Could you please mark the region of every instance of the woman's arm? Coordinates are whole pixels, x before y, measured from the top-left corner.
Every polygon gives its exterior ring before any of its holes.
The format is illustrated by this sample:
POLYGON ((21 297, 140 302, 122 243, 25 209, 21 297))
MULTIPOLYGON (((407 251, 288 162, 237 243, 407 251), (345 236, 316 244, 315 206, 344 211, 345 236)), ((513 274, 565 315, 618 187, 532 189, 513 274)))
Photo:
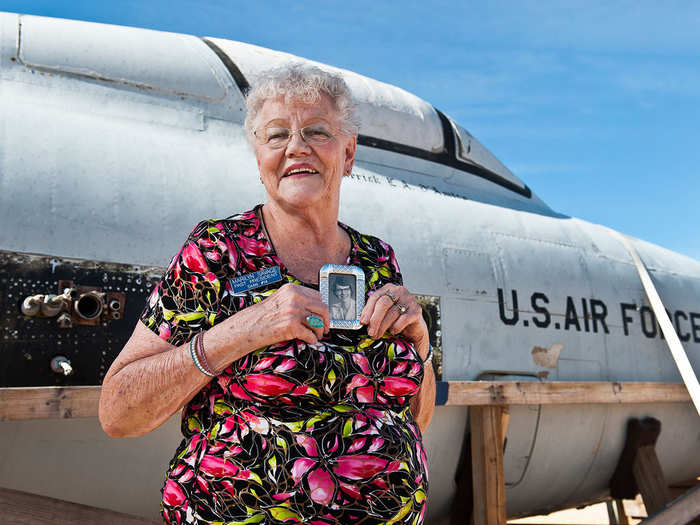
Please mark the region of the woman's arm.
POLYGON ((426 363, 424 367, 424 376, 418 394, 411 399, 410 408, 411 412, 421 431, 421 434, 425 432, 432 418, 434 412, 436 392, 435 375, 432 363, 426 363))
MULTIPOLYGON (((99 418, 105 432, 112 437, 125 437, 142 435, 156 428, 182 407, 211 380, 196 368, 191 358, 188 343, 176 347, 161 339, 139 321, 126 345, 112 364, 103 382, 99 411, 99 418)), ((263 301, 238 312, 226 320, 206 331, 204 339, 207 360, 214 370, 223 370, 232 362, 259 348, 278 342, 297 338, 314 345, 328 329, 329 321, 328 310, 317 291, 287 283, 263 301), (305 318, 312 313, 322 317, 325 328, 310 328, 305 318)))

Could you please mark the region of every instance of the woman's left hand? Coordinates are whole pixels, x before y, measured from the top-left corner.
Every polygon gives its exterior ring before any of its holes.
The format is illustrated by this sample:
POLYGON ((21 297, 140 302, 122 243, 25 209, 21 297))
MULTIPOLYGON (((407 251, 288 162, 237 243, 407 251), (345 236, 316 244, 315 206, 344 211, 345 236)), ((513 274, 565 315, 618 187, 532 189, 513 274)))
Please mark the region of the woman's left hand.
POLYGON ((405 287, 393 284, 386 284, 372 294, 367 301, 361 314, 360 321, 367 326, 368 335, 376 340, 388 331, 394 335, 401 334, 411 340, 422 359, 426 359, 429 349, 429 336, 427 326, 422 315, 422 309, 413 296, 405 287), (402 307, 406 307, 402 314, 402 307))

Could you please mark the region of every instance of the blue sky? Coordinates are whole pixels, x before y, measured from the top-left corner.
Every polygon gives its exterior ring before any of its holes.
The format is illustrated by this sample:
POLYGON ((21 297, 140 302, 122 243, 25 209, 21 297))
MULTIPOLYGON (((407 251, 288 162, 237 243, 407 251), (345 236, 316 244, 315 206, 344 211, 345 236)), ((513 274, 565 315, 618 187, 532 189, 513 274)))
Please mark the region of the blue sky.
POLYGON ((459 2, 455 1, 417 2, 406 1, 240 2, 218 0, 124 1, 0 1, 0 10, 118 24, 238 40, 284 51, 351 70, 399 86, 422 97, 462 124, 556 211, 604 225, 700 259, 700 183, 696 180, 700 172, 700 2, 600 1, 459 2))

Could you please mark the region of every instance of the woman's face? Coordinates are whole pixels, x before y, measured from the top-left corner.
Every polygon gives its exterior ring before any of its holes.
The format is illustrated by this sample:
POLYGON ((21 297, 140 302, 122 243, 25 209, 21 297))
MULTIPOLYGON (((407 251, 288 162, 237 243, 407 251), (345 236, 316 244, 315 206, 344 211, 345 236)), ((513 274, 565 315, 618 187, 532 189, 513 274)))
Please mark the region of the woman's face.
POLYGON ((338 200, 343 174, 352 168, 356 145, 356 137, 338 130, 340 122, 330 99, 324 94, 317 104, 310 105, 295 101, 286 105, 282 98, 266 100, 258 115, 256 126, 258 132, 269 126, 282 127, 293 130, 298 130, 312 124, 321 124, 332 130, 334 137, 326 143, 310 145, 303 140, 299 132, 294 132, 287 146, 278 149, 256 142, 255 154, 261 178, 270 199, 285 208, 303 208, 320 205, 328 206, 338 200))

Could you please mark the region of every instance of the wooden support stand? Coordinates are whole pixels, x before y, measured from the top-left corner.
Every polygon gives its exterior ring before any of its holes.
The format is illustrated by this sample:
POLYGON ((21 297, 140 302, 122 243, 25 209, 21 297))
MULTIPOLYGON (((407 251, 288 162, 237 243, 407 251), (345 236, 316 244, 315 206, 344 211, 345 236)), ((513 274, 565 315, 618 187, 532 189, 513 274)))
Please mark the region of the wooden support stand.
POLYGON ((633 474, 636 482, 641 494, 648 516, 656 512, 672 499, 660 464, 653 445, 645 445, 638 449, 633 465, 633 474))
POLYGON ((700 523, 700 487, 695 487, 680 497, 676 499, 643 522, 646 525, 696 525, 700 523))
POLYGON ((73 386, 71 387, 26 387, 0 388, 0 421, 15 420, 83 418, 97 417, 101 386, 73 386))
MULTIPOLYGON (((455 406, 469 406, 470 416, 470 432, 465 439, 465 445, 457 477, 457 492, 451 511, 451 525, 505 525, 506 519, 505 483, 503 461, 503 448, 507 426, 509 405, 655 403, 690 402, 690 397, 684 385, 677 383, 631 382, 504 382, 470 381, 444 383, 438 386, 439 404, 455 406)), ((647 450, 640 457, 638 468, 641 474, 654 468, 647 450)), ((651 491, 660 494, 652 485, 656 476, 649 481, 651 491)), ((666 498, 661 492, 660 499, 666 498)))
MULTIPOLYGON (((520 405, 600 403, 645 403, 690 402, 690 397, 683 383, 635 382, 506 382, 484 381, 453 381, 438 383, 439 396, 435 404, 453 406, 497 406, 520 405)), ((71 386, 67 387, 26 387, 0 388, 0 420, 51 419, 93 417, 97 416, 100 392, 100 386, 71 386)))
POLYGON ((654 448, 661 431, 661 422, 652 418, 646 418, 642 420, 632 419, 628 422, 626 442, 619 461, 610 483, 611 495, 615 498, 633 499, 639 491, 649 516, 660 509, 671 500, 670 492, 666 483, 662 469, 654 448))
POLYGON ((503 447, 506 430, 504 424, 507 420, 507 408, 498 406, 470 407, 470 418, 473 486, 473 525, 506 525, 506 512, 505 489, 503 457, 503 447))

